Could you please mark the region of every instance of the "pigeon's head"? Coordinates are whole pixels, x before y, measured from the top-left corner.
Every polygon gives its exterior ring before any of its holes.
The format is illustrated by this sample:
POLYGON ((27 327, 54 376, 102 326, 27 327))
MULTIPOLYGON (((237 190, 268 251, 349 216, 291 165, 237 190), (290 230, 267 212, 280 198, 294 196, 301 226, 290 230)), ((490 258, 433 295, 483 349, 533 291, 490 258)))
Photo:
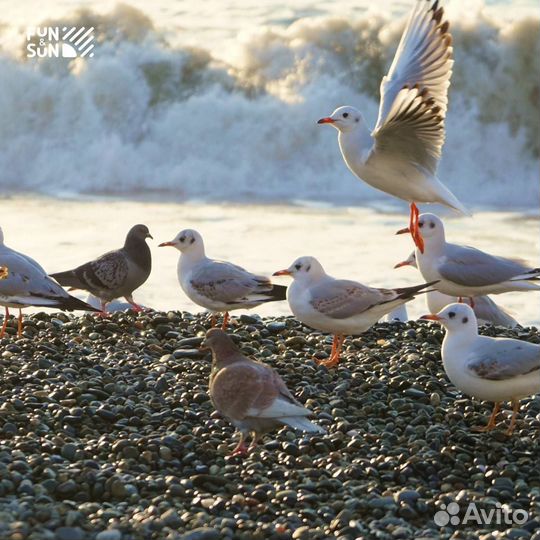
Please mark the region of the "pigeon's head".
POLYGON ((304 256, 295 260, 289 268, 275 272, 272 276, 278 276, 287 275, 292 277, 296 280, 303 280, 310 281, 325 275, 325 272, 322 266, 315 257, 308 256, 304 256))
MULTIPOLYGON (((441 219, 434 214, 428 213, 423 213, 418 218, 418 227, 422 237, 427 244, 435 244, 443 242, 445 239, 444 225, 441 219)), ((410 229, 408 227, 397 231, 397 234, 411 233, 410 229)))
POLYGON ((414 251, 409 255, 409 257, 408 258, 401 262, 397 263, 394 267, 394 269, 395 269, 406 266, 411 266, 415 268, 417 268, 416 255, 414 251))
POLYGON ((217 364, 229 363, 233 360, 237 360, 242 357, 237 355, 238 349, 233 340, 222 330, 218 328, 212 328, 207 331, 204 341, 201 344, 201 349, 206 350, 210 349, 217 364))
POLYGON ((172 241, 160 243, 159 247, 171 246, 184 253, 190 251, 203 249, 203 240, 201 235, 196 231, 192 229, 185 229, 178 233, 172 241))
POLYGON ((336 109, 330 116, 319 119, 317 123, 320 124, 328 124, 343 132, 349 132, 354 130, 363 123, 363 118, 360 112, 352 106, 343 106, 336 109))
POLYGON ((443 325, 449 332, 458 332, 468 334, 477 334, 477 321, 476 316, 473 310, 468 304, 462 303, 452 303, 436 314, 425 315, 420 318, 424 319, 436 321, 443 325))
POLYGON ((149 231, 148 226, 141 224, 137 224, 131 228, 127 235, 127 239, 132 240, 145 240, 148 238, 152 239, 153 238, 149 231))

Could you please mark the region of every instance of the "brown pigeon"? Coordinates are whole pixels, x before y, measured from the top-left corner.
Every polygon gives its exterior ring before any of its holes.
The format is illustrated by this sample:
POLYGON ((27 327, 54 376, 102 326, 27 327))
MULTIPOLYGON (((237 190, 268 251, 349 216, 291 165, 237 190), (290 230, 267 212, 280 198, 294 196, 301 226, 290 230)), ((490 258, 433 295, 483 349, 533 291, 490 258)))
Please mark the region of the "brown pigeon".
POLYGON ((227 334, 220 329, 214 328, 207 332, 203 347, 211 349, 213 357, 209 391, 211 399, 217 411, 225 417, 239 430, 241 435, 239 442, 231 455, 245 455, 255 447, 259 439, 263 434, 284 424, 303 431, 317 433, 325 433, 324 429, 310 422, 306 417, 312 415, 311 411, 302 406, 293 396, 282 379, 272 368, 261 362, 245 357, 227 334), (252 433, 252 442, 248 448, 245 444, 245 437, 252 433))

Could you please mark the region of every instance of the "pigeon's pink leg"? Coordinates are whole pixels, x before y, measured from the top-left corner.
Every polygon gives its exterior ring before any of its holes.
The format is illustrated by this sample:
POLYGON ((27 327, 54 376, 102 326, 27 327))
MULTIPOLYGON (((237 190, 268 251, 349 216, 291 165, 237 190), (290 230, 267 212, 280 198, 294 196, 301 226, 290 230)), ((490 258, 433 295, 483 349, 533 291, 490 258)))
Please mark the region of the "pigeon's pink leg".
POLYGON ((102 300, 100 301, 101 305, 101 311, 97 313, 97 316, 104 318, 104 317, 108 317, 109 314, 108 313, 106 309, 107 304, 108 302, 102 300))
POLYGON ((245 438, 243 433, 241 433, 241 436, 239 442, 230 455, 231 457, 234 456, 246 456, 248 453, 248 448, 244 442, 244 438, 245 438))
POLYGON ((5 334, 8 322, 9 316, 9 311, 8 307, 5 307, 5 312, 4 319, 3 323, 2 328, 0 331, 0 338, 3 338, 5 334))
POLYGON ((421 253, 424 253, 424 242, 419 229, 418 224, 419 210, 413 201, 410 206, 410 221, 409 228, 413 239, 416 246, 417 246, 421 253))
POLYGON ((223 320, 222 327, 221 329, 224 331, 227 329, 229 318, 229 313, 227 312, 225 312, 223 320))
POLYGON ((18 337, 22 337, 23 323, 23 319, 22 312, 21 308, 19 308, 18 325, 18 337))
POLYGON ((143 311, 143 309, 141 306, 134 302, 132 296, 124 296, 125 300, 130 304, 135 312, 138 313, 143 311))
POLYGON ((496 427, 496 419, 499 412, 501 403, 499 402, 495 402, 493 410, 487 425, 486 426, 478 427, 474 428, 475 431, 481 432, 485 432, 490 431, 496 427))

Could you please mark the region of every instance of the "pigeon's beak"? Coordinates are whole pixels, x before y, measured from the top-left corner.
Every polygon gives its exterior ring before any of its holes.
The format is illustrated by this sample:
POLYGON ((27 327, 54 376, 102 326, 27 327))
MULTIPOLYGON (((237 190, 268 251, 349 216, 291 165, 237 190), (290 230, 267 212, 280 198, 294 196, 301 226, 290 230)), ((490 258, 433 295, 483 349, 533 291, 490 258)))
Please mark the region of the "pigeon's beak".
POLYGON ((149 232, 146 236, 146 238, 149 238, 153 240, 153 237, 149 232))
POLYGON ((428 314, 420 317, 420 319, 424 320, 441 321, 442 319, 438 315, 434 314, 428 314))
POLYGON ((411 264, 407 261, 403 261, 398 263, 394 266, 394 269, 400 268, 401 267, 410 265, 411 264))
POLYGON ((171 241, 167 241, 169 242, 164 242, 159 244, 158 247, 175 246, 175 243, 171 241))
POLYGON ((273 273, 272 275, 275 276, 290 276, 291 274, 291 272, 289 270, 285 269, 284 270, 280 270, 273 273))
POLYGON ((410 227, 406 227, 406 228, 401 229, 396 232, 395 234, 398 235, 409 233, 411 232, 409 228, 410 227))
POLYGON ((320 119, 319 119, 317 123, 320 124, 331 124, 335 123, 335 120, 333 118, 329 117, 325 117, 320 119))

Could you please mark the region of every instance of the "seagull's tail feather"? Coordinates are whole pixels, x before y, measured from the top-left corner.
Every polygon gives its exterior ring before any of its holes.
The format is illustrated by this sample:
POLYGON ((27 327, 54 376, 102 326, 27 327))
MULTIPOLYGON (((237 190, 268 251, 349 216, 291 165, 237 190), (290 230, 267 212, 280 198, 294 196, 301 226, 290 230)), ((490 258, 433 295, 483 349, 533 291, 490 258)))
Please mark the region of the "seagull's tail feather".
POLYGON ((296 429, 311 433, 326 433, 325 429, 313 423, 304 417, 284 417, 279 419, 282 422, 296 429))
POLYGON ((73 296, 68 295, 68 297, 59 299, 55 307, 68 311, 78 310, 98 312, 102 310, 96 308, 85 302, 73 296))
POLYGON ((471 218, 472 214, 457 198, 448 188, 437 179, 433 179, 437 182, 437 194, 438 200, 436 201, 461 213, 471 218))
POLYGON ((265 298, 263 301, 264 302, 282 301, 286 299, 287 286, 273 284, 271 289, 268 290, 263 293, 265 298))
POLYGON ((85 287, 76 274, 74 270, 70 270, 68 271, 51 274, 50 276, 54 279, 61 285, 64 287, 70 287, 73 289, 85 289, 85 287))
POLYGON ((529 271, 527 271, 517 276, 513 277, 510 281, 511 281, 534 280, 536 280, 534 281, 540 280, 540 268, 536 268, 529 271))
MULTIPOLYGON (((439 280, 435 280, 421 285, 414 286, 394 289, 398 296, 396 297, 399 299, 412 299, 416 294, 421 293, 426 293, 431 291, 426 289, 439 282, 439 280)), ((390 301, 394 301, 394 299, 390 301)))

